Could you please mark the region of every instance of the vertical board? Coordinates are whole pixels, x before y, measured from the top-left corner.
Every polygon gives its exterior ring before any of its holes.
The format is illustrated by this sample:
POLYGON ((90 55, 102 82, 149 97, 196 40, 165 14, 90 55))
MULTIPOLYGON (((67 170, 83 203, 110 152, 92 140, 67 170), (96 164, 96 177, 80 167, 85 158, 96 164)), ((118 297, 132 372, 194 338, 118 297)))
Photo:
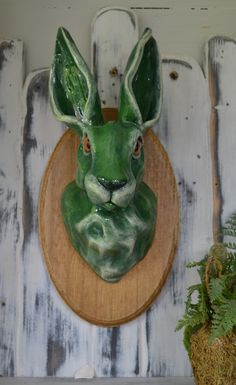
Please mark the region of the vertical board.
POLYGON ((103 8, 96 16, 92 25, 92 69, 98 85, 102 106, 103 108, 107 107, 112 108, 117 107, 121 80, 129 55, 138 38, 138 28, 136 15, 131 11, 121 7, 116 7, 112 8, 103 8))
MULTIPOLYGON (((127 9, 119 7, 102 9, 96 16, 92 25, 92 64, 93 70, 97 83, 103 109, 104 108, 113 108, 118 106, 119 91, 122 77, 128 58, 134 46, 138 39, 138 28, 136 15, 131 11, 127 9)), ((99 344, 102 348, 102 365, 99 369, 98 376, 126 376, 145 375, 145 370, 140 372, 143 359, 139 352, 139 338, 141 331, 145 324, 145 316, 141 316, 138 321, 136 320, 125 325, 111 329, 109 328, 104 328, 99 335, 99 344)))
POLYGON ((211 126, 212 138, 214 145, 215 178, 214 191, 214 199, 216 223, 215 228, 215 232, 219 231, 219 226, 224 224, 231 214, 236 211, 236 204, 235 200, 236 188, 236 175, 235 171, 236 153, 235 147, 236 141, 236 131, 235 127, 236 117, 236 79, 235 75, 236 63, 236 41, 229 38, 216 36, 209 40, 206 51, 206 60, 210 94, 211 98, 212 112, 211 126))
POLYGON ((63 302, 52 285, 47 273, 40 248, 38 236, 38 217, 37 213, 40 184, 48 160, 54 147, 64 130, 63 126, 56 121, 52 115, 48 99, 48 71, 39 71, 29 75, 26 81, 24 93, 25 113, 23 137, 24 141, 23 150, 23 166, 24 170, 23 191, 23 217, 24 237, 22 253, 22 260, 21 279, 22 283, 21 292, 22 301, 21 303, 19 335, 19 363, 17 375, 22 376, 65 376, 73 377, 78 368, 94 360, 94 354, 89 343, 95 344, 94 328, 77 317, 63 302))
POLYGON ((14 375, 16 370, 16 347, 17 343, 16 328, 17 316, 18 312, 17 305, 17 287, 18 277, 17 275, 18 255, 21 231, 21 208, 18 203, 19 194, 21 165, 20 148, 21 139, 20 132, 21 116, 20 101, 23 78, 23 43, 19 41, 4 41, 0 43, 0 361, 1 365, 0 370, 0 376, 14 375))
MULTIPOLYGON (((57 352, 57 367, 63 360, 63 350, 60 344, 60 338, 55 342, 54 334, 51 330, 51 324, 53 320, 48 321, 48 313, 51 313, 54 306, 49 294, 50 287, 44 267, 38 241, 37 207, 40 182, 50 153, 56 143, 62 132, 62 128, 55 122, 49 111, 47 92, 48 76, 48 72, 44 71, 39 71, 28 76, 25 85, 24 94, 25 112, 23 134, 23 224, 24 235, 22 253, 22 270, 20 271, 22 284, 22 307, 19 332, 20 334, 20 349, 22 353, 19 363, 19 370, 17 375, 34 376, 42 376, 49 372, 53 373, 56 369, 50 360, 54 348, 57 352)), ((58 326, 58 331, 60 334, 60 326, 58 326)))
POLYGON ((178 250, 172 272, 156 303, 149 311, 147 317, 148 352, 149 358, 148 374, 154 376, 174 376, 189 375, 191 371, 187 356, 182 343, 182 334, 174 332, 178 319, 182 316, 184 308, 183 302, 186 297, 186 288, 198 279, 195 271, 187 270, 185 264, 191 261, 198 260, 204 256, 212 242, 212 177, 209 126, 210 112, 210 104, 206 80, 198 64, 193 60, 188 60, 172 58, 163 59, 163 86, 164 90, 162 115, 159 125, 155 127, 155 131, 165 147, 172 163, 179 188, 180 208, 180 236, 178 250))

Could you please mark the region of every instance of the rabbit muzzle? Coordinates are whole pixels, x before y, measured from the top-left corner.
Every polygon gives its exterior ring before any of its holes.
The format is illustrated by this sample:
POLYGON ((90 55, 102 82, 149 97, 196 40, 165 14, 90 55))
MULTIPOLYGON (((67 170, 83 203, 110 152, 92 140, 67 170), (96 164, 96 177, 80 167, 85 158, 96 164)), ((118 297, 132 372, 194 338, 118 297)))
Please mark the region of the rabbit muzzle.
POLYGON ((101 205, 107 203, 111 203, 116 206, 124 208, 128 206, 134 195, 136 187, 136 182, 134 178, 128 181, 126 180, 116 181, 109 181, 102 177, 95 177, 97 176, 87 174, 84 183, 87 194, 91 202, 95 205, 101 205))

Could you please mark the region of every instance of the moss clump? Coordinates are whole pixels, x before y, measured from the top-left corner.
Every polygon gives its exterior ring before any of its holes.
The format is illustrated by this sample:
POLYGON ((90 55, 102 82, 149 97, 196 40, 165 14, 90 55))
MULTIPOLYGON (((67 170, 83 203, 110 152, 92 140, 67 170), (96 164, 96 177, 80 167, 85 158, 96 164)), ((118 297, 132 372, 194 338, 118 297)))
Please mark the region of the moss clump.
POLYGON ((198 385, 236 385, 236 336, 233 332, 226 336, 215 339, 210 345, 209 342, 209 337, 211 333, 209 326, 204 326, 191 336, 191 361, 195 378, 198 385))

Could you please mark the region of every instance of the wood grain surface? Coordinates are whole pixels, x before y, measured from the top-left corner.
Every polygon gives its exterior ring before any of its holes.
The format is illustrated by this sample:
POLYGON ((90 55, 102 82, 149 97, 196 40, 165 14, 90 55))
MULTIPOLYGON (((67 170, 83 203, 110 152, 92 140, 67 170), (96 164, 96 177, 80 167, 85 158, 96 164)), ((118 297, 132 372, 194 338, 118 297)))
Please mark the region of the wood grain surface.
POLYGON ((16 332, 18 321, 18 304, 21 299, 18 294, 20 260, 19 255, 22 239, 22 204, 21 200, 22 174, 22 159, 21 148, 22 140, 20 127, 21 125, 21 93, 23 78, 23 44, 19 41, 2 41, 0 44, 0 375, 12 376, 16 373, 17 361, 17 336, 16 332))
POLYGON ((212 151, 214 178, 213 188, 214 216, 214 232, 216 241, 221 239, 220 228, 236 209, 236 203, 234 198, 236 191, 235 155, 236 133, 235 127, 236 115, 236 80, 235 76, 236 56, 236 41, 230 38, 219 36, 215 36, 210 39, 206 46, 206 72, 208 81, 211 100, 211 129, 212 151))
POLYGON ((64 127, 54 119, 48 101, 48 80, 49 74, 48 70, 40 70, 28 75, 25 82, 23 92, 23 128, 22 133, 23 139, 22 158, 23 164, 22 187, 23 203, 22 218, 24 235, 22 248, 20 256, 19 284, 18 293, 21 299, 18 304, 18 362, 17 375, 37 376, 41 375, 43 366, 44 372, 53 375, 58 367, 58 362, 64 362, 60 340, 64 337, 58 316, 58 300, 51 287, 50 282, 43 263, 38 237, 38 217, 37 212, 40 184, 49 158, 57 142, 63 133, 64 127), (54 332, 58 333, 56 338, 54 332))
POLYGON ((177 57, 163 58, 163 105, 161 117, 159 124, 155 126, 154 131, 164 146, 172 163, 178 186, 180 199, 180 235, 178 249, 170 276, 159 298, 147 313, 148 367, 150 372, 154 375, 160 375, 169 376, 172 372, 171 368, 175 368, 175 373, 179 375, 183 372, 187 375, 191 373, 191 368, 182 341, 182 333, 176 333, 175 328, 178 320, 182 316, 184 309, 183 297, 186 299, 188 286, 199 281, 196 269, 187 269, 185 264, 201 259, 204 255, 213 241, 212 224, 213 203, 212 196, 212 176, 211 147, 209 126, 211 109, 207 82, 201 68, 197 62, 191 58, 177 57))
POLYGON ((49 272, 54 283, 66 303, 80 316, 93 323, 105 326, 115 326, 131 320, 145 310, 153 301, 161 289, 170 270, 177 244, 179 216, 177 190, 174 175, 167 155, 160 143, 151 130, 145 135, 145 175, 144 179, 156 195, 158 200, 156 235, 150 249, 145 258, 127 273, 118 283, 112 284, 106 282, 96 275, 73 248, 70 243, 63 223, 60 211, 60 202, 62 193, 66 185, 74 179, 76 171, 76 164, 78 143, 78 137, 70 130, 65 133, 57 146, 50 159, 42 184, 39 207, 39 227, 41 242, 49 272))

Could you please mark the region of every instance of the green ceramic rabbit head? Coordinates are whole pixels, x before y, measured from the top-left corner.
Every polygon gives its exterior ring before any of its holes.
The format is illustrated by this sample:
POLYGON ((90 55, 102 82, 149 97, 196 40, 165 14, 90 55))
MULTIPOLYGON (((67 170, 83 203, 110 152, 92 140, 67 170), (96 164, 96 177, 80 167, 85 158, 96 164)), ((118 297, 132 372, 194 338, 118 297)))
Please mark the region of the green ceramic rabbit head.
POLYGON ((142 180, 144 168, 143 136, 146 129, 156 122, 160 114, 161 96, 160 61, 156 43, 150 29, 146 29, 130 55, 123 78, 121 87, 118 120, 104 123, 102 114, 100 101, 95 81, 92 75, 69 34, 64 28, 60 28, 57 35, 55 52, 50 77, 49 88, 52 110, 58 120, 75 129, 80 137, 77 160, 78 164, 76 180, 68 185, 63 194, 61 204, 63 219, 72 244, 84 259, 99 276, 109 282, 116 282, 133 266, 144 257, 151 244, 154 235, 156 219, 156 196, 142 180))

